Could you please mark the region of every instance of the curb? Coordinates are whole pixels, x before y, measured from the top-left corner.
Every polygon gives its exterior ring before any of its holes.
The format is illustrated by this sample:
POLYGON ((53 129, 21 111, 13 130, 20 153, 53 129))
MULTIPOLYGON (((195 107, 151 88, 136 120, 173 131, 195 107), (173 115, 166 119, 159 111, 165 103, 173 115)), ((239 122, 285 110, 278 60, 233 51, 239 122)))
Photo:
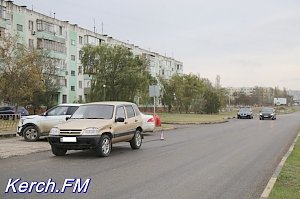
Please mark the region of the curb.
POLYGON ((267 199, 269 196, 278 177, 280 173, 283 166, 284 166, 285 162, 293 150, 297 141, 300 136, 300 132, 299 132, 289 149, 280 162, 276 168, 272 176, 264 190, 260 198, 261 199, 267 199))
POLYGON ((178 129, 175 127, 161 128, 156 127, 153 132, 145 132, 142 134, 147 135, 153 135, 151 134, 164 131, 168 131, 178 129))
POLYGON ((3 138, 7 138, 16 137, 16 133, 0 133, 0 139, 3 138))
POLYGON ((219 124, 229 122, 228 120, 224 120, 222 121, 206 122, 190 122, 180 123, 176 122, 178 123, 174 122, 165 122, 161 124, 164 124, 183 125, 195 125, 210 124, 219 124))

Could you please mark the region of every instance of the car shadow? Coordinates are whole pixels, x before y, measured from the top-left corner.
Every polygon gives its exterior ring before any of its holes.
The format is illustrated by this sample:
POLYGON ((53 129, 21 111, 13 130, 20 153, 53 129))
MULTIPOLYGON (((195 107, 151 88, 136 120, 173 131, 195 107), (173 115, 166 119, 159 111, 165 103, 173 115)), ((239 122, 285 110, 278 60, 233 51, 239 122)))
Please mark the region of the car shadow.
MULTIPOLYGON (((53 155, 53 158, 64 159, 91 159, 104 158, 102 157, 98 157, 96 154, 95 150, 91 149, 89 150, 69 150, 65 156, 57 156, 53 155)), ((109 156, 105 158, 117 157, 115 156, 123 155, 130 152, 134 152, 134 150, 132 150, 130 146, 113 146, 112 150, 109 156)))

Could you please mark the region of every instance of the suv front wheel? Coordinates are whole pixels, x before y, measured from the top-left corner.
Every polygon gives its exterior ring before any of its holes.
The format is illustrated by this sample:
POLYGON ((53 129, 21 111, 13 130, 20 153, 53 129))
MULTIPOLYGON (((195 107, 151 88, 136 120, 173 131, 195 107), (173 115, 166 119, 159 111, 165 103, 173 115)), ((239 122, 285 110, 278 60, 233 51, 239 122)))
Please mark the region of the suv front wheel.
POLYGON ((29 126, 25 128, 23 132, 23 136, 25 140, 31 142, 36 141, 38 140, 40 135, 39 136, 39 132, 38 129, 34 126, 29 126))
POLYGON ((140 130, 136 130, 135 134, 134 135, 134 136, 130 142, 130 145, 132 149, 139 149, 141 147, 142 143, 142 136, 140 130))
POLYGON ((110 153, 112 148, 111 138, 107 135, 102 135, 99 142, 98 146, 96 148, 96 154, 101 157, 105 157, 109 156, 110 153))

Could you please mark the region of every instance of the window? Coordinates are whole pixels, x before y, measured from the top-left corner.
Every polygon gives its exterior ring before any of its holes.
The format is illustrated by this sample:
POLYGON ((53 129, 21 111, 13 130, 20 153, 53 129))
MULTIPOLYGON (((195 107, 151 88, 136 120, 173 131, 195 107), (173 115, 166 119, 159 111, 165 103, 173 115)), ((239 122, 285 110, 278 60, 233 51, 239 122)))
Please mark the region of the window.
POLYGON ((133 107, 130 105, 129 105, 125 106, 125 108, 127 113, 127 117, 130 118, 134 117, 135 115, 135 113, 133 107))
POLYGON ((81 59, 83 55, 83 51, 80 50, 79 53, 79 58, 81 59))
POLYGON ((19 24, 17 24, 17 30, 19 31, 23 31, 23 26, 19 24))
POLYGON ((71 45, 75 46, 75 40, 71 39, 71 45))
POLYGON ((4 7, 0 5, 0 18, 5 18, 5 7, 4 7))
POLYGON ((122 107, 118 107, 116 111, 116 119, 119 118, 126 118, 125 115, 125 111, 123 105, 122 107))
POLYGON ((63 27, 61 26, 59 26, 59 35, 61 36, 63 33, 63 27))
POLYGON ((4 37, 5 35, 5 29, 0 27, 0 37, 4 37))
POLYGON ((66 53, 66 49, 65 44, 50 40, 38 38, 37 41, 37 48, 39 49, 43 49, 52 50, 56 52, 62 53, 66 53))
MULTIPOLYGON (((52 109, 47 112, 47 116, 55 116, 62 115, 66 115, 68 108, 69 107, 59 106, 57 107, 56 107, 52 109)), ((63 95, 63 99, 64 97, 65 96, 67 95, 63 95)), ((63 103, 65 103, 64 101, 63 103)))
POLYGON ((81 36, 79 36, 79 44, 83 44, 83 37, 81 36))
POLYGON ((67 111, 66 115, 71 115, 80 107, 78 106, 70 106, 67 111))
POLYGON ((72 116, 72 118, 85 119, 111 119, 113 115, 114 107, 115 106, 109 105, 99 105, 89 104, 91 105, 86 105, 80 106, 77 110, 72 116))
POLYGON ((82 81, 79 81, 78 84, 79 89, 82 89, 83 85, 82 81))
POLYGON ((137 105, 135 104, 133 104, 133 107, 135 111, 136 116, 140 115, 140 112, 137 105))
POLYGON ((63 87, 67 87, 67 79, 66 79, 62 76, 60 76, 57 80, 57 85, 63 87))
POLYGON ((33 30, 34 28, 33 24, 34 26, 34 22, 30 20, 28 22, 28 28, 29 30, 33 30))
POLYGON ((71 86, 71 91, 75 91, 75 86, 71 86))
POLYGON ((78 75, 81 75, 83 73, 82 68, 82 66, 79 66, 78 69, 78 75))
POLYGON ((82 102, 83 100, 83 99, 82 95, 79 95, 78 98, 79 100, 77 101, 82 102))
POLYGON ((75 76, 75 71, 73 70, 71 70, 71 76, 75 76))
POLYGON ((40 31, 45 31, 51 33, 55 33, 54 26, 54 24, 44 21, 40 20, 37 20, 37 30, 40 31))
POLYGON ((62 95, 62 103, 67 103, 67 95, 62 95))
POLYGON ((34 48, 34 40, 33 39, 29 39, 28 42, 29 49, 30 48, 34 48))
POLYGON ((71 55, 71 60, 74 61, 75 61, 75 55, 71 55))

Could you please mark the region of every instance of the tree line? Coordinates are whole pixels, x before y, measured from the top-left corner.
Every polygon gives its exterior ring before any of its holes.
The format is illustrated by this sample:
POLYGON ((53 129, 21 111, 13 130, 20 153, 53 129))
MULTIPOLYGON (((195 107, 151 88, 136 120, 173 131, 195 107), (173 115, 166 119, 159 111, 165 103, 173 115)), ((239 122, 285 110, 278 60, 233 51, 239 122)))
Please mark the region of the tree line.
POLYGON ((257 106, 272 106, 274 102, 274 98, 285 98, 287 99, 287 103, 290 104, 294 101, 293 100, 292 96, 288 95, 287 91, 284 87, 283 90, 282 90, 277 87, 273 88, 266 88, 260 87, 256 86, 258 87, 254 87, 253 92, 249 94, 247 94, 243 92, 234 92, 231 97, 232 99, 231 104, 234 105, 238 106, 242 105, 257 106))
POLYGON ((221 108, 225 106, 226 102, 226 93, 225 89, 221 88, 217 88, 213 87, 211 83, 208 79, 204 78, 200 78, 199 76, 192 74, 176 74, 169 80, 165 80, 161 79, 162 84, 163 88, 162 99, 162 104, 166 107, 168 111, 175 111, 189 113, 205 113, 207 114, 218 113, 221 108))
MULTIPOLYGON (((200 77, 194 74, 176 74, 167 80, 161 77, 157 78, 152 77, 148 69, 149 62, 144 55, 134 55, 131 50, 123 46, 102 44, 98 46, 87 45, 82 48, 80 52, 80 59, 84 70, 84 74, 90 76, 91 86, 90 91, 87 96, 86 102, 104 101, 128 101, 135 102, 141 105, 149 106, 153 105, 153 99, 149 97, 149 85, 154 85, 159 84, 161 88, 160 104, 169 112, 208 114, 217 113, 229 104, 229 94, 224 88, 214 87, 208 79, 200 77)), ((0 38, 0 101, 13 105, 31 105, 35 107, 45 106, 50 107, 57 103, 57 97, 60 87, 58 83, 59 75, 57 64, 57 59, 50 56, 50 52, 44 50, 29 48, 19 43, 20 39, 18 36, 6 36, 0 38)), ((286 89, 281 90, 277 87, 270 90, 271 95, 266 95, 265 89, 257 86, 251 96, 244 93, 234 93, 231 97, 231 104, 236 105, 266 105, 273 104, 273 97, 285 97, 291 100, 291 97, 287 95, 286 89)))
POLYGON ((169 111, 175 111, 188 113, 192 112, 197 113, 218 113, 220 108, 225 105, 225 89, 215 89, 209 80, 200 78, 192 74, 187 75, 183 74, 174 75, 169 81, 159 77, 158 81, 152 77, 147 68, 149 64, 148 60, 144 57, 140 55, 134 55, 128 48, 120 46, 110 46, 106 45, 94 46, 89 45, 82 48, 82 53, 81 62, 84 67, 84 73, 92 75, 91 90, 89 96, 89 101, 98 101, 104 100, 118 100, 135 102, 138 100, 140 104, 149 104, 153 102, 149 95, 149 85, 156 84, 160 84, 162 89, 161 96, 161 103, 169 111))

